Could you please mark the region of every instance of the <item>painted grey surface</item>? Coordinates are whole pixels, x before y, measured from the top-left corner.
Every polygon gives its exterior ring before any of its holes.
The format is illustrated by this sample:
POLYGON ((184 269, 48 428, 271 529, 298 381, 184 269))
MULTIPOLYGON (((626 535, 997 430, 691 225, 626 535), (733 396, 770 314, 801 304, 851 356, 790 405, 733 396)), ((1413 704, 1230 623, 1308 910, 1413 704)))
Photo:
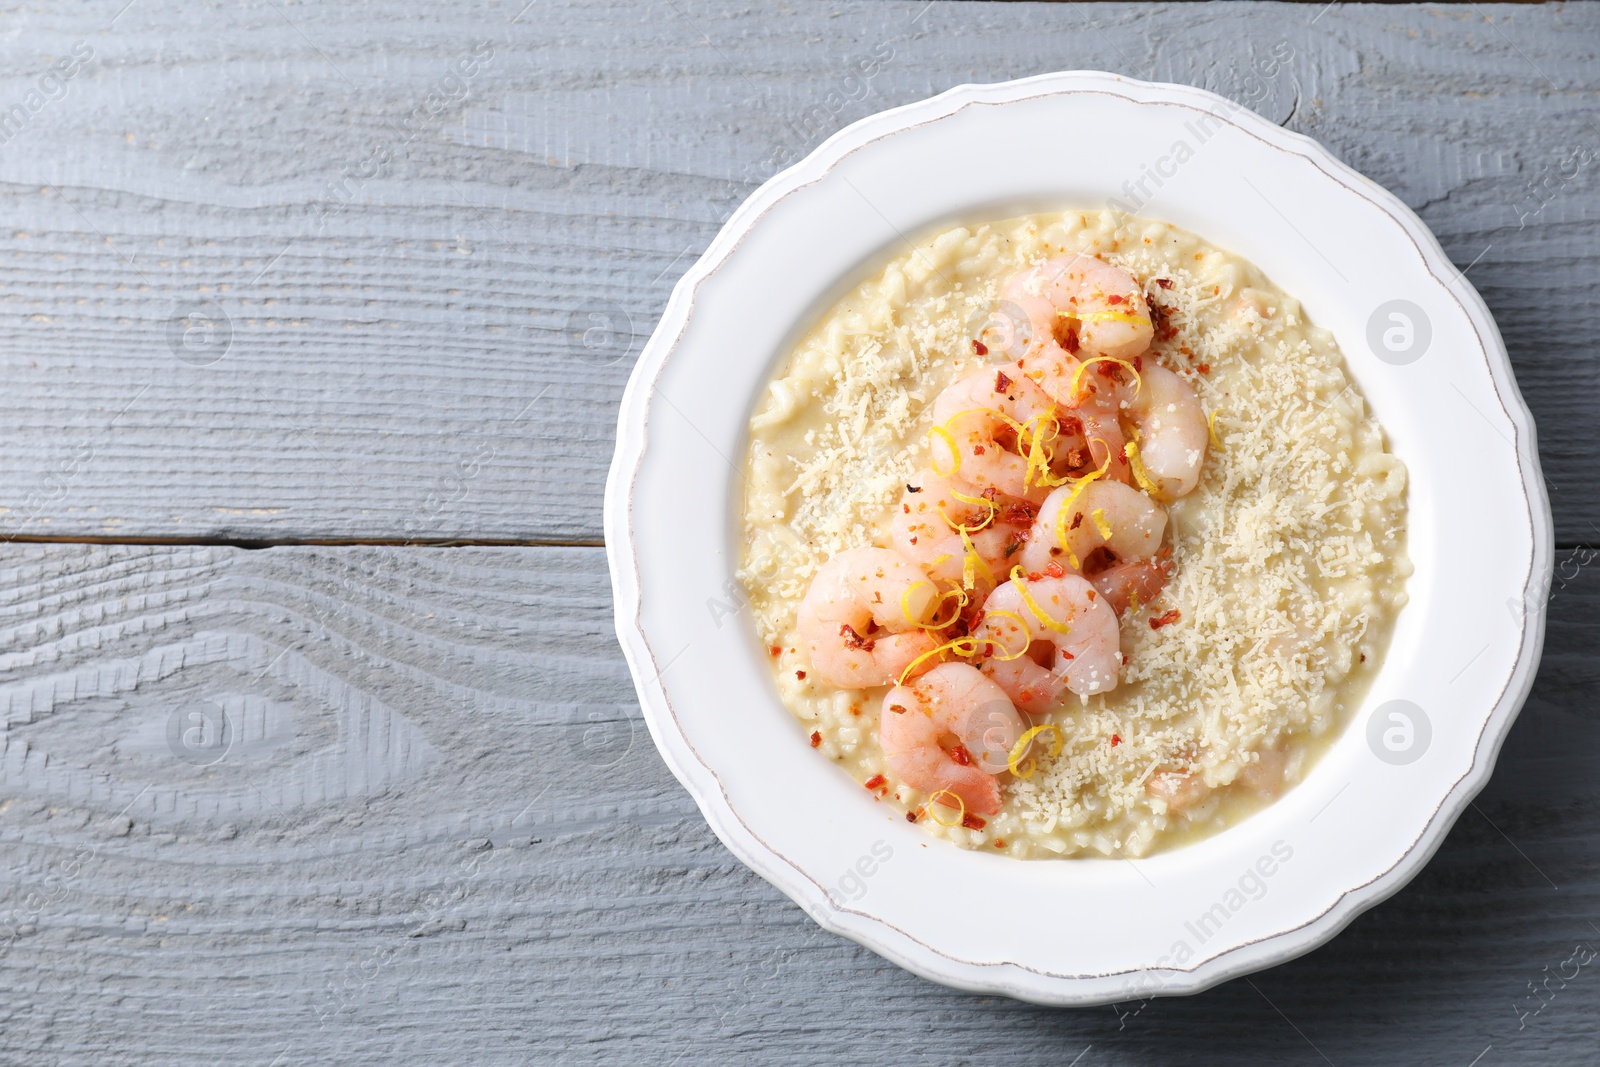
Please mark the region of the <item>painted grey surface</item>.
MULTIPOLYGON (((1556 595, 1547 665, 1491 785, 1416 882, 1309 957, 1195 997, 1087 1010, 1050 1010, 939 989, 827 933, 730 858, 653 752, 613 639, 603 550, 11 546, 0 565, 4 796, 0 811, 8 881, 0 921, 0 1061, 22 1063, 687 1063, 718 1062, 1045 1063, 1122 1064, 1466 1063, 1493 1044, 1487 1063, 1592 1064, 1600 1033, 1600 962, 1562 967, 1579 944, 1600 947, 1600 810, 1593 777, 1600 726, 1577 694, 1592 688, 1600 583, 1587 572, 1556 595), (234 730, 231 749, 209 766, 204 734, 171 742, 169 728, 206 700, 224 707, 234 730)), ((1071 901, 1006 903, 1019 922, 1042 921, 1071 901)), ((993 912, 994 902, 954 902, 950 921, 993 912)))
MULTIPOLYGON (((754 183, 850 119, 960 83, 1083 65, 1213 86, 1316 138, 1417 207, 1495 311, 1536 414, 1561 540, 1593 538, 1599 187, 1592 162, 1600 6, 1401 7, 898 4, 403 5, 113 3, 0 11, 0 114, 61 60, 74 71, 0 148, 0 381, 0 537, 299 541, 337 538, 595 541, 615 405, 632 359, 673 283, 754 183), (603 328, 619 307, 637 335, 625 347, 603 328)), ((1586 549, 1562 551, 1544 667, 1492 782, 1417 881, 1308 957, 1191 998, 1059 1012, 939 989, 818 928, 722 849, 653 751, 614 640, 602 549, 573 544, 495 548, 10 545, 0 555, 0 1064, 628 1063, 1589 1064, 1600 1058, 1599 856, 1599 586, 1586 549)), ((1019 921, 1046 921, 1057 902, 1003 902, 1019 921)))
POLYGON ((0 40, 0 109, 22 99, 78 41, 93 55, 0 151, 0 358, 10 401, 0 438, 0 529, 20 536, 599 540, 600 496, 619 391, 674 282, 755 184, 850 120, 966 82, 1086 66, 1213 87, 1312 137, 1416 207, 1497 315, 1540 423, 1563 540, 1593 536, 1600 447, 1592 435, 1560 433, 1600 403, 1595 362, 1582 357, 1599 326, 1590 298, 1600 274, 1600 134, 1593 128, 1600 11, 1594 5, 1331 8, 1275 5, 722 4, 683 0, 634 5, 548 0, 459 5, 136 2, 123 13, 59 4, 8 9, 0 40))

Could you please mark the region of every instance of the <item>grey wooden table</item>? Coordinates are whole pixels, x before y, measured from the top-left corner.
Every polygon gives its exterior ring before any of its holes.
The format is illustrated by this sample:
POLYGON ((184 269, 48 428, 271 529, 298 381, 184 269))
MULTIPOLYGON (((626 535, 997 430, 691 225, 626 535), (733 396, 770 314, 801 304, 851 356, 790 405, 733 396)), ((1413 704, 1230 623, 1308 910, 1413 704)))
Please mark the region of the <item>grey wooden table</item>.
POLYGON ((0 15, 0 1064, 863 1063, 1576 1065, 1600 1062, 1600 582, 1589 565, 1600 522, 1600 311, 1600 7, 1028 4, 671 0, 645 5, 549 0, 466 3, 100 0, 5 6, 0 15), (611 629, 599 505, 619 391, 672 285, 755 184, 852 119, 953 86, 1078 66, 1214 87, 1324 144, 1415 207, 1492 306, 1537 419, 1562 550, 1543 671, 1490 784, 1419 879, 1308 957, 1195 997, 1068 1012, 944 991, 820 930, 719 846, 649 744, 611 629))

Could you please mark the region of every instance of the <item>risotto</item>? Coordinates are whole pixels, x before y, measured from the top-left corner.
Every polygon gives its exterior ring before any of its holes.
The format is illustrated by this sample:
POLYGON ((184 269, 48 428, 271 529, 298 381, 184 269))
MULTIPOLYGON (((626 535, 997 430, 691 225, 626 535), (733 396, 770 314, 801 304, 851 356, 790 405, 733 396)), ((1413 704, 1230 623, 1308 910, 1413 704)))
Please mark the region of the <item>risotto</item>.
POLYGON ((1022 857, 1142 856, 1214 833, 1266 805, 1303 778, 1358 705, 1384 653, 1411 567, 1405 553, 1405 472, 1346 372, 1336 343, 1251 264, 1173 226, 1109 211, 1032 216, 946 230, 923 240, 845 295, 808 330, 771 382, 750 421, 740 572, 780 696, 810 745, 906 818, 954 844, 1022 857))

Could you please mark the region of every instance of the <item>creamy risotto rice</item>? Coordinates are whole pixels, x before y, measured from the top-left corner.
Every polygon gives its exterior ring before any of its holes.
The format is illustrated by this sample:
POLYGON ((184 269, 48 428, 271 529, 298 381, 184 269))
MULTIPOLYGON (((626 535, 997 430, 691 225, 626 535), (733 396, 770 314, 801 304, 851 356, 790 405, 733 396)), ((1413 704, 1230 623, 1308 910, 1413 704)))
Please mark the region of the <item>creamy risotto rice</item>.
POLYGON ((1308 322, 1295 299, 1275 288, 1254 266, 1170 225, 1106 212, 1025 217, 941 231, 894 259, 835 304, 805 335, 759 400, 750 423, 741 572, 781 697, 815 750, 935 836, 1017 857, 1140 856, 1209 835, 1257 810, 1303 777, 1358 704, 1383 655, 1411 567, 1405 552, 1405 467, 1385 449, 1383 434, 1346 371, 1332 335, 1308 322), (975 342, 1010 275, 1064 251, 1093 254, 1128 272, 1144 288, 1155 324, 1155 341, 1144 357, 1179 373, 1199 397, 1214 436, 1197 489, 1167 506, 1174 573, 1157 601, 1123 616, 1120 633, 1125 663, 1117 688, 1085 698, 1069 694, 1049 719, 1060 725, 1064 746, 1032 745, 1032 775, 1000 774, 1001 812, 979 820, 943 809, 891 773, 878 740, 878 719, 886 688, 841 690, 819 679, 796 632, 797 609, 819 567, 843 550, 887 543, 888 522, 913 473, 929 466, 929 406, 962 373, 997 361, 975 342), (1170 803, 1161 779, 1186 783, 1188 803, 1170 803))

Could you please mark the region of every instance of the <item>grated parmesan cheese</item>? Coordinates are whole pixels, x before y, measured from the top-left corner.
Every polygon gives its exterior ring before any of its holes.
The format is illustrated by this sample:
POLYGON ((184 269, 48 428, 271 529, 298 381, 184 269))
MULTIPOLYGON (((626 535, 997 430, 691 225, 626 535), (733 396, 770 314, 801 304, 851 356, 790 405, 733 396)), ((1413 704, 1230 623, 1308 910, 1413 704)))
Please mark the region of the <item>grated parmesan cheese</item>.
MULTIPOLYGON (((1377 667, 1411 567, 1405 555, 1404 465, 1389 452, 1330 335, 1306 322, 1296 300, 1274 289, 1255 267, 1162 223, 1091 211, 954 228, 923 241, 840 301, 800 343, 752 416, 741 577, 764 645, 781 649, 773 663, 781 698, 858 781, 888 772, 875 735, 881 692, 848 692, 796 677, 808 664, 794 631, 796 609, 820 563, 848 548, 883 542, 888 520, 909 476, 927 463, 928 407, 948 382, 985 360, 972 345, 1006 277, 1062 250, 1096 253, 1141 279, 1166 324, 1150 353, 1194 387, 1223 447, 1209 450, 1198 488, 1169 508, 1176 573, 1159 600, 1124 620, 1121 640, 1128 662, 1117 690, 1066 705, 1056 716, 1068 740, 1057 758, 1041 752, 1032 778, 1004 780, 1005 810, 979 831, 922 820, 929 831, 971 848, 1002 838, 1012 856, 1141 855, 1217 831, 1265 803, 1239 776, 1264 759, 1282 757, 1286 784, 1299 780, 1342 725, 1377 667), (1178 815, 1147 789, 1153 775, 1197 776, 1212 790, 1206 800, 1178 815), (1148 620, 1174 609, 1180 622, 1152 629, 1148 620)), ((889 801, 909 810, 926 799, 891 776, 889 801)))

